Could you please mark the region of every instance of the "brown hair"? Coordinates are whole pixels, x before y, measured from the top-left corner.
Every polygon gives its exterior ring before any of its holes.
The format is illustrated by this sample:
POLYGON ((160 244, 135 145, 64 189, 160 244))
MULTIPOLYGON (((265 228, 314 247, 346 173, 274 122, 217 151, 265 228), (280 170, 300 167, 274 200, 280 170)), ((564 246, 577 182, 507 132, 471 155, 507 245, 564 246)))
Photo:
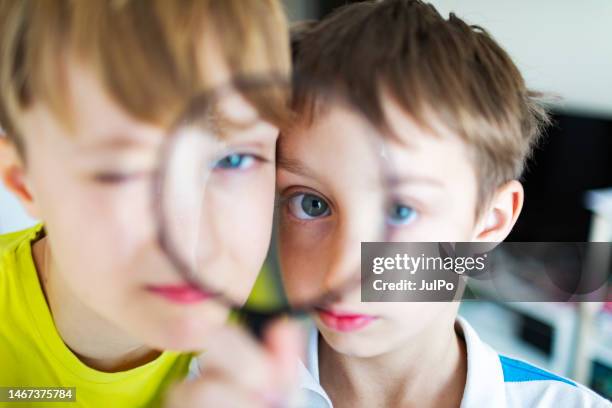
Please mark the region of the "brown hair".
POLYGON ((308 81, 296 81, 294 102, 298 111, 311 119, 319 102, 309 83, 314 81, 319 89, 334 88, 339 90, 378 126, 386 126, 382 105, 383 94, 389 94, 419 125, 429 128, 432 113, 465 141, 472 150, 475 167, 480 183, 479 202, 485 202, 493 191, 503 183, 520 176, 543 126, 549 122, 547 111, 536 101, 540 95, 528 90, 519 71, 508 55, 482 27, 468 24, 453 14, 445 20, 433 6, 418 0, 385 0, 352 4, 341 8, 317 24, 308 28, 302 27, 292 40, 295 73, 308 81))
POLYGON ((62 76, 62 58, 68 51, 88 63, 110 94, 122 107, 139 119, 157 123, 164 123, 192 96, 206 87, 206 64, 201 61, 202 38, 210 33, 211 26, 217 35, 215 39, 232 73, 253 74, 273 72, 278 75, 288 75, 290 67, 289 42, 284 13, 277 0, 192 0, 178 1, 156 0, 95 0, 91 1, 69 0, 48 1, 30 0, 0 0, 0 125, 19 146, 17 115, 36 101, 44 101, 63 120, 71 120, 65 93, 65 80, 62 76))

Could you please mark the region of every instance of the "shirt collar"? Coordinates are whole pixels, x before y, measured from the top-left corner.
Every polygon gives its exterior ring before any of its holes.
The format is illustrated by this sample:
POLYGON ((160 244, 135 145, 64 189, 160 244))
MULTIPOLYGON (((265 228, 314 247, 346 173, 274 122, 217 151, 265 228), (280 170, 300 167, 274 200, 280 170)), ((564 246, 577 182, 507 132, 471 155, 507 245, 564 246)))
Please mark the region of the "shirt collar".
POLYGON ((315 408, 334 408, 331 400, 320 384, 318 357, 318 342, 319 334, 316 327, 313 323, 308 330, 306 357, 306 365, 299 360, 300 384, 300 388, 303 390, 304 406, 315 408))
POLYGON ((464 338, 466 344, 467 354, 467 377, 461 404, 462 408, 482 406, 504 407, 506 399, 503 373, 498 353, 480 339, 478 335, 465 319, 459 316, 456 320, 455 329, 458 334, 464 338))

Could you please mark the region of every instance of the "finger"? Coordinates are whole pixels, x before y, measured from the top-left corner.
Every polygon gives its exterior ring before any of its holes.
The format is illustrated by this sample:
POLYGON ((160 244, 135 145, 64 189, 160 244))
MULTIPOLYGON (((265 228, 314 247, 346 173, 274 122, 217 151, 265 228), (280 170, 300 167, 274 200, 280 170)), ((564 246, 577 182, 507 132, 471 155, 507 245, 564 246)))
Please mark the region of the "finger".
POLYGON ((266 345, 277 369, 276 374, 275 383, 280 391, 278 395, 282 396, 283 400, 278 406, 303 406, 300 402, 300 391, 298 385, 298 361, 304 350, 305 334, 303 329, 296 321, 287 319, 283 321, 278 321, 271 325, 265 334, 266 345))
POLYGON ((273 386, 273 361, 262 346, 256 342, 252 336, 240 327, 227 327, 221 329, 206 343, 206 350, 197 358, 203 375, 215 375, 230 378, 239 385, 247 389, 269 391, 273 386))
POLYGON ((274 362, 275 370, 278 379, 283 383, 287 383, 292 384, 296 382, 297 378, 298 361, 304 349, 304 334, 302 329, 297 322, 287 319, 274 322, 266 332, 264 337, 266 346, 274 362))

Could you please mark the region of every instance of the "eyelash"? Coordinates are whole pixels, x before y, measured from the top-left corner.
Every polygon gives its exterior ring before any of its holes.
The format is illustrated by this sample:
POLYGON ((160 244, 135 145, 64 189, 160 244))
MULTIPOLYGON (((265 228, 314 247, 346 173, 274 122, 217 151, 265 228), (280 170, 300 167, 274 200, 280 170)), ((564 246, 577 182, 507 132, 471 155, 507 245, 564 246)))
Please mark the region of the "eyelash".
POLYGON ((145 177, 149 173, 142 172, 138 173, 102 173, 93 175, 93 180, 98 183, 103 184, 118 184, 136 180, 145 177))
POLYGON ((237 152, 235 153, 231 153, 227 154, 219 160, 214 163, 213 169, 219 171, 226 171, 239 170, 243 171, 247 170, 257 163, 267 163, 271 161, 261 156, 255 154, 249 153, 241 153, 237 152), (223 161, 233 156, 240 156, 241 159, 249 158, 253 160, 247 168, 241 167, 219 167, 219 164, 223 161))

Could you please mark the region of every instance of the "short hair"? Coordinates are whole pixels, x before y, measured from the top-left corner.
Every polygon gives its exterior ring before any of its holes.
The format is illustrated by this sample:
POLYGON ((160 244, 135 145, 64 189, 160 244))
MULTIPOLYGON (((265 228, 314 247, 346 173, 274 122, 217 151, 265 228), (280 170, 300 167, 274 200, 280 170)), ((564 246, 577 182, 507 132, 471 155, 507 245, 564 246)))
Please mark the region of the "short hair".
POLYGON ((443 18, 432 5, 418 0, 385 0, 373 2, 361 2, 342 7, 315 25, 300 29, 292 40, 296 78, 308 78, 295 83, 294 106, 301 115, 313 119, 319 110, 315 106, 321 103, 317 89, 335 89, 340 91, 352 102, 377 126, 385 126, 382 98, 385 94, 390 96, 420 125, 428 129, 432 114, 465 141, 471 149, 479 184, 479 204, 487 201, 494 190, 505 182, 520 177, 533 147, 550 118, 540 101, 542 95, 528 89, 521 74, 509 56, 482 27, 468 24, 451 12, 448 19, 443 18))
POLYGON ((221 53, 233 74, 264 74, 289 75, 290 67, 289 41, 285 16, 278 0, 190 0, 178 1, 156 0, 64 0, 50 1, 28 0, 0 0, 0 125, 19 147, 17 116, 35 101, 46 102, 55 114, 63 120, 71 120, 65 97, 65 80, 62 76, 62 58, 68 51, 89 64, 109 94, 129 113, 142 120, 159 123, 167 121, 172 112, 206 85, 206 66, 198 60, 205 28, 213 27, 221 53))

